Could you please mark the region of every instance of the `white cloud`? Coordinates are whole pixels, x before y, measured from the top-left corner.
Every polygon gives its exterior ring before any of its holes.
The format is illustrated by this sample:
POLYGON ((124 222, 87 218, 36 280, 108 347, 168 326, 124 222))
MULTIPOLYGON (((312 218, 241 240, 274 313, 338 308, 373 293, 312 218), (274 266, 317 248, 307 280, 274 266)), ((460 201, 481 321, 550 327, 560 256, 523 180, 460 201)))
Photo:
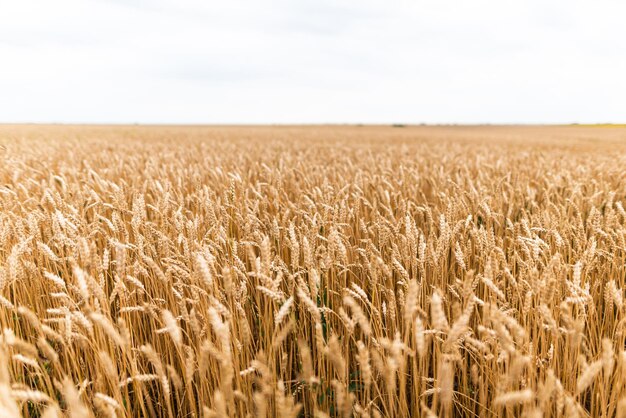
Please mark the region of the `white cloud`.
POLYGON ((191 0, 96 0, 18 1, 0 0, 0 122, 274 123, 323 122, 493 122, 565 122, 626 121, 626 58, 624 51, 626 4, 616 1, 529 1, 397 0, 393 2, 354 0, 230 0, 226 2, 191 0))

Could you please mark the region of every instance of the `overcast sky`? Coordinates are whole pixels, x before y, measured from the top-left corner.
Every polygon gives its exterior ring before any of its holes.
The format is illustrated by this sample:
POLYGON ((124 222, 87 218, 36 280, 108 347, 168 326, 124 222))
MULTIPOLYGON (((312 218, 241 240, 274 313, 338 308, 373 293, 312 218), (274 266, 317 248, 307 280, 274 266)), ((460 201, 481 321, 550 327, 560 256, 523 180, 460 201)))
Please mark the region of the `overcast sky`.
POLYGON ((0 0, 0 122, 225 123, 513 123, 626 122, 626 1, 524 0, 515 1, 447 0, 263 0, 0 0))

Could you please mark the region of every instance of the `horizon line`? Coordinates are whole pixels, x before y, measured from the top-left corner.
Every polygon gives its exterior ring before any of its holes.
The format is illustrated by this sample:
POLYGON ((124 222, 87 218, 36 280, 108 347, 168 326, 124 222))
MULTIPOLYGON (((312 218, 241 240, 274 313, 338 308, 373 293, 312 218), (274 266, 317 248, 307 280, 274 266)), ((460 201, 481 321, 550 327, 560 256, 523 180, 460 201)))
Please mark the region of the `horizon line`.
POLYGON ((222 123, 192 122, 188 123, 168 122, 159 123, 149 122, 0 122, 0 126, 116 126, 159 127, 163 126, 182 127, 299 127, 315 126, 320 127, 326 126, 333 127, 394 127, 398 128, 407 127, 456 127, 515 126, 521 127, 546 126, 577 126, 584 127, 601 126, 626 127, 626 122, 594 122, 590 123, 574 122, 455 122, 430 123, 426 122, 405 122, 399 121, 397 122, 298 122, 288 123, 278 122, 256 123, 245 122, 239 123, 222 123))

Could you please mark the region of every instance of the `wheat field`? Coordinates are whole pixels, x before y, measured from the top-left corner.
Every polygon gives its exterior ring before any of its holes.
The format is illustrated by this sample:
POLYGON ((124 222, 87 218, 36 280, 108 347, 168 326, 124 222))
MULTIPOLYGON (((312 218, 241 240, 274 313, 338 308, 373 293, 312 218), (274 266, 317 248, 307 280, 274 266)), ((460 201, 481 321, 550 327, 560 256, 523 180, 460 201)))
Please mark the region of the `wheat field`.
POLYGON ((266 127, 6 126, 0 130, 0 417, 28 417, 436 417, 626 417, 626 209, 626 128, 562 127, 266 127))

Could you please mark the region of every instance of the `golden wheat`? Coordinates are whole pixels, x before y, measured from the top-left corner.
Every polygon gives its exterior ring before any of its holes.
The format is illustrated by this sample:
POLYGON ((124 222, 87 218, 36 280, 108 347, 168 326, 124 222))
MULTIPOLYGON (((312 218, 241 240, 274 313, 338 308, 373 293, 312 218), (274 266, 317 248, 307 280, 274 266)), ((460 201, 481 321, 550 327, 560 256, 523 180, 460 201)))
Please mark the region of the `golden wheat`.
POLYGON ((626 307, 623 294, 626 283, 626 130, 564 127, 281 127, 142 127, 2 126, 0 136, 0 417, 238 417, 528 416, 626 416, 626 307))

